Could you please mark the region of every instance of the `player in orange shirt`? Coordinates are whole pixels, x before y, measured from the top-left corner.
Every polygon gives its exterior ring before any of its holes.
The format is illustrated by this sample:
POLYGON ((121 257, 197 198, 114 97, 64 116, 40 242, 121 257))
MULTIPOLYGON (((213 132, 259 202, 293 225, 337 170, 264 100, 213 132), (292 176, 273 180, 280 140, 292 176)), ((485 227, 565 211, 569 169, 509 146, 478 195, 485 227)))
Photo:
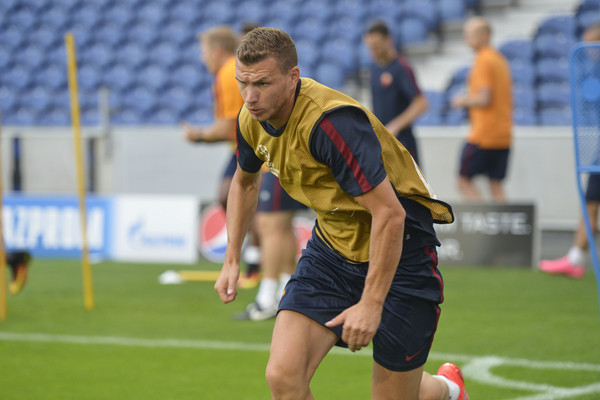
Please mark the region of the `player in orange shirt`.
POLYGON ((456 108, 468 108, 471 125, 471 130, 462 153, 458 186, 465 199, 472 201, 482 201, 482 196, 471 180, 475 175, 486 175, 489 179, 491 195, 496 202, 506 202, 506 197, 502 184, 506 174, 511 143, 512 119, 512 82, 509 65, 504 56, 490 45, 491 29, 489 22, 481 17, 473 17, 467 21, 464 27, 464 36, 467 43, 476 53, 474 62, 468 81, 468 94, 458 95, 452 99, 452 106, 456 108))

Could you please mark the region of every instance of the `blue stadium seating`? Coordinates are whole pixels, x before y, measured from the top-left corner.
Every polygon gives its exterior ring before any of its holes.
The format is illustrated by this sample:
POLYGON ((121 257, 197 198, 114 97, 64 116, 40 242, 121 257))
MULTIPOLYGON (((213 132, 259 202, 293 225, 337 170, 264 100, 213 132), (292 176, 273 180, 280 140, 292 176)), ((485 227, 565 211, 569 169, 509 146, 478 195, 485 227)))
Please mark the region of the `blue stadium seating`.
POLYGON ((536 81, 536 72, 533 64, 528 62, 521 62, 519 59, 514 61, 510 62, 511 74, 513 82, 517 85, 530 86, 534 85, 536 81))
POLYGON ((534 44, 536 52, 536 57, 540 58, 551 57, 561 57, 566 58, 570 50, 575 43, 575 39, 562 36, 563 35, 545 34, 541 34, 534 39, 534 44))
POLYGON ((570 90, 568 85, 556 83, 546 83, 538 85, 536 92, 539 108, 558 107, 567 107, 570 103, 570 90))
POLYGON ((569 69, 567 59, 547 58, 543 58, 536 61, 536 71, 537 81, 540 83, 552 82, 563 83, 567 83, 569 76, 569 69))
POLYGON ((539 123, 544 126, 561 126, 570 125, 572 122, 572 117, 570 109, 567 107, 548 107, 546 108, 541 108, 538 112, 539 123))
POLYGON ((574 15, 562 15, 548 18, 542 21, 537 30, 537 35, 544 35, 548 34, 557 35, 561 35, 568 38, 574 38, 576 34, 576 29, 577 23, 574 15))
POLYGON ((342 66, 344 76, 350 76, 356 72, 357 60, 356 47, 346 40, 342 38, 335 38, 337 39, 327 41, 322 48, 322 50, 320 58, 325 61, 334 62, 342 66))
POLYGON ((535 53, 534 47, 532 41, 527 39, 520 39, 518 40, 511 40, 503 43, 499 46, 499 50, 510 62, 517 60, 528 63, 533 62, 535 53))
POLYGON ((529 126, 538 125, 539 122, 534 108, 513 108, 513 120, 514 124, 522 126, 529 126))
POLYGON ((340 65, 330 62, 322 63, 317 66, 315 70, 315 76, 318 81, 326 85, 338 90, 342 88, 344 84, 344 76, 343 69, 340 65))
POLYGON ((426 22, 419 18, 413 17, 405 17, 400 23, 399 32, 400 42, 404 45, 409 44, 414 44, 427 42, 429 37, 429 30, 426 22))
POLYGON ((513 105, 515 109, 528 110, 535 110, 537 103, 536 93, 533 87, 515 85, 512 91, 513 105))
POLYGON ((461 0, 439 0, 439 5, 438 9, 441 22, 446 24, 451 23, 461 23, 466 18, 467 14, 467 5, 465 1, 461 0))
POLYGON ((439 25, 439 17, 436 5, 433 0, 405 0, 403 3, 403 14, 404 18, 409 17, 416 17, 421 19, 426 22, 428 28, 433 31, 437 30, 439 25))

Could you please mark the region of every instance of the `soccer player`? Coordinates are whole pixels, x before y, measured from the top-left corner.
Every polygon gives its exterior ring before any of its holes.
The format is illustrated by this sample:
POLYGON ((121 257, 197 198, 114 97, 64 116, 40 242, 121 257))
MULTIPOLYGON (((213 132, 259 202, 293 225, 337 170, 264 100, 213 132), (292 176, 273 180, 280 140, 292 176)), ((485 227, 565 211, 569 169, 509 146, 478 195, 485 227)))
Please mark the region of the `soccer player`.
MULTIPOLYGON (((546 273, 564 275, 574 278, 582 278, 585 272, 585 257, 588 250, 588 239, 586 230, 585 222, 581 216, 573 241, 573 244, 566 255, 556 260, 541 260, 539 264, 539 269, 546 273)), ((586 206, 592 231, 596 236, 598 220, 600 203, 600 175, 596 174, 590 174, 585 195, 586 201, 586 206)), ((600 41, 600 23, 596 23, 587 28, 583 34, 583 41, 592 43, 600 41)), ((594 112, 599 113, 600 108, 597 104, 593 104, 594 112)), ((591 53, 592 57, 598 53, 591 53)), ((594 62, 598 62, 597 58, 594 62)))
POLYGON ((245 104, 238 117, 238 166, 231 185, 227 217, 228 241, 225 260, 215 288, 224 304, 236 300, 242 242, 257 204, 259 173, 264 162, 289 195, 317 212, 317 221, 313 233, 281 300, 275 323, 266 376, 273 398, 311 399, 310 381, 319 364, 332 347, 337 344, 356 352, 373 341, 372 399, 467 399, 461 372, 454 364, 443 364, 436 377, 425 373, 424 367, 437 325, 443 294, 442 278, 437 268, 436 237, 432 222, 451 223, 454 218, 449 205, 437 199, 408 152, 370 111, 351 98, 309 79, 299 77, 298 59, 294 43, 287 33, 273 28, 257 28, 246 35, 237 50, 236 75, 245 104))
POLYGON ((370 67, 370 82, 374 114, 385 126, 406 148, 415 160, 419 164, 417 143, 413 133, 412 124, 420 115, 428 109, 428 103, 418 86, 412 67, 406 58, 395 49, 393 39, 386 24, 381 21, 376 21, 369 28, 363 39, 370 51, 375 62, 370 67))
POLYGON ((455 96, 450 103, 454 108, 468 108, 471 125, 471 129, 462 153, 458 183, 458 187, 464 198, 470 201, 482 201, 482 195, 471 180, 477 175, 484 175, 488 177, 490 190, 493 200, 497 202, 506 202, 506 197, 502 183, 506 175, 511 142, 512 120, 512 82, 509 65, 504 56, 490 45, 491 29, 489 22, 484 17, 472 17, 465 23, 464 30, 465 41, 476 53, 475 60, 468 81, 468 93, 455 96))

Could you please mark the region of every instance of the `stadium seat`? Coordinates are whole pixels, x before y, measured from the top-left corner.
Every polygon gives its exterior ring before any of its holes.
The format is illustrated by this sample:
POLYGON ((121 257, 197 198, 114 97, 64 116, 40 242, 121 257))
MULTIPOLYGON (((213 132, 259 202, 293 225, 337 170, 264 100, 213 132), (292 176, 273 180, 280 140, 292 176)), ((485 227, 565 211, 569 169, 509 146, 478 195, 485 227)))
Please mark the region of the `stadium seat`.
POLYGON ((9 113, 10 110, 17 106, 18 102, 18 98, 16 92, 10 88, 6 86, 2 85, 0 88, 0 110, 5 114, 9 113))
POLYGON ((537 81, 540 83, 552 82, 561 83, 567 83, 569 79, 569 67, 566 59, 550 58, 543 58, 536 61, 536 71, 537 81))
POLYGON ((140 45, 147 46, 153 43, 157 40, 158 35, 158 31, 157 27, 147 22, 139 22, 128 28, 127 31, 126 36, 130 42, 134 42, 140 45))
POLYGON ((368 3, 368 10, 371 20, 378 19, 382 19, 387 22, 389 27, 393 29, 397 22, 401 20, 403 16, 404 11, 401 2, 390 0, 373 0, 368 3))
POLYGON ((179 113, 172 109, 168 108, 157 107, 143 115, 142 119, 144 123, 148 124, 157 125, 171 125, 178 124, 181 119, 179 113))
POLYGON ((114 62, 115 53, 111 47, 101 42, 97 42, 88 47, 83 47, 79 53, 78 51, 78 59, 82 61, 86 61, 98 67, 99 68, 103 68, 114 62))
POLYGON ((296 46, 298 55, 299 63, 308 67, 312 69, 312 68, 316 66, 320 59, 320 53, 317 47, 313 43, 313 42, 307 39, 300 39, 295 42, 296 46))
MULTIPOLYGON (((221 1, 212 1, 207 4, 200 13, 204 16, 208 16, 219 24, 229 24, 233 22, 235 15, 235 8, 229 3, 221 1)), ((180 18, 173 18, 172 21, 182 22, 180 18)))
MULTIPOLYGON (((211 14, 207 10, 210 5, 218 2, 210 2, 204 7, 200 7, 192 1, 189 0, 185 1, 179 1, 166 8, 169 12, 169 17, 171 21, 180 21, 190 23, 198 19, 198 18, 207 17, 213 18, 211 14)), ((228 23, 228 21, 219 21, 214 24, 221 24, 228 23)), ((230 4, 226 3, 228 7, 232 8, 230 4)))
POLYGON ((321 63, 316 67, 315 72, 315 76, 317 81, 325 85, 338 90, 342 89, 344 84, 344 77, 343 68, 339 65, 332 63, 321 63))
POLYGON ((142 118, 140 114, 133 110, 128 108, 121 108, 111 115, 111 123, 118 125, 137 125, 142 123, 142 118))
POLYGON ((549 107, 564 107, 570 105, 570 90, 568 85, 555 83, 546 83, 544 84, 540 84, 536 90, 536 96, 538 101, 538 105, 540 108, 549 107))
POLYGON ((403 18, 414 17, 420 18, 427 24, 428 30, 433 31, 437 30, 439 23, 439 16, 436 4, 433 0, 407 0, 403 2, 403 10, 402 12, 403 18))
POLYGON ((499 50, 509 61, 519 60, 520 61, 529 63, 533 61, 535 52, 532 40, 524 39, 520 39, 518 40, 511 40, 504 43, 500 45, 499 50))
POLYGON ((88 29, 95 27, 100 20, 102 15, 100 11, 100 7, 93 2, 86 2, 84 3, 78 3, 79 5, 75 8, 71 10, 70 14, 70 20, 74 23, 81 24, 88 27, 88 29))
POLYGON ((332 2, 328 2, 320 0, 306 0, 301 3, 299 11, 300 13, 300 18, 304 19, 306 18, 315 17, 322 21, 329 23, 332 19, 334 12, 334 8, 332 2))
POLYGON ((174 44, 170 42, 166 41, 162 41, 154 44, 149 52, 149 56, 148 58, 149 62, 154 63, 163 67, 172 67, 177 63, 180 52, 179 48, 174 44))
POLYGON ((527 86, 515 85, 512 90, 513 106, 516 109, 521 109, 534 110, 537 104, 536 93, 534 88, 527 86))
POLYGON ((126 29, 131 24, 132 24, 135 17, 135 13, 126 3, 120 2, 110 2, 106 7, 102 13, 103 19, 106 23, 110 22, 115 24, 126 29))
POLYGON ((438 7, 440 19, 442 24, 447 24, 462 23, 467 15, 467 3, 463 0, 439 0, 438 7))
POLYGON ((127 65, 119 63, 112 65, 104 72, 103 77, 103 84, 112 90, 120 91, 124 90, 134 82, 135 78, 134 69, 127 65))
POLYGON ((462 85, 466 83, 469 74, 470 68, 471 67, 465 66, 467 67, 462 67, 454 71, 452 75, 451 80, 449 86, 462 85))
POLYGON ((321 43, 327 34, 327 27, 322 21, 315 17, 308 17, 298 21, 298 22, 294 29, 293 34, 294 39, 305 39, 310 40, 313 44, 321 43))
POLYGON ((15 9, 7 16, 3 16, 3 19, 7 17, 11 24, 13 25, 22 32, 27 32, 31 30, 37 22, 37 16, 34 9, 25 5, 15 9))
POLYGON ((574 38, 576 33, 576 27, 577 23, 575 17, 572 15, 562 15, 547 18, 541 22, 537 29, 537 35, 544 35, 548 34, 555 35, 561 35, 568 38, 574 38))
POLYGON ((582 33, 585 29, 592 25, 592 24, 600 22, 600 9, 595 10, 591 10, 583 12, 577 15, 578 33, 582 33))
POLYGON ((358 52, 358 47, 361 43, 362 37, 366 29, 367 28, 360 25, 350 17, 346 15, 343 15, 332 20, 330 24, 328 24, 328 32, 327 36, 328 40, 335 40, 338 38, 343 38, 349 41, 351 45, 355 47, 355 52, 358 52))
POLYGON ((101 42, 111 47, 118 46, 123 40, 122 27, 116 23, 108 21, 101 24, 98 28, 94 29, 93 39, 97 42, 101 42))
MULTIPOLYGON (((277 1, 270 5, 264 12, 266 12, 266 21, 285 21, 284 23, 287 27, 290 24, 294 24, 299 17, 298 9, 301 4, 299 0, 290 0, 288 1, 277 1)), ((265 26, 275 26, 265 22, 265 26)))
POLYGON ((466 110, 462 109, 451 109, 446 112, 444 119, 444 125, 457 126, 466 123, 467 119, 467 114, 466 110))
POLYGON ((185 64, 175 68, 169 75, 169 87, 180 86, 186 86, 190 88, 194 88, 199 86, 208 81, 208 73, 199 61, 195 64, 185 64))
POLYGON ((177 45, 181 45, 185 42, 192 42, 197 43, 196 41, 197 39, 196 34, 200 32, 194 32, 193 28, 184 23, 180 21, 170 21, 161 28, 160 36, 163 40, 177 45))
POLYGON ((364 0, 337 0, 335 7, 335 12, 337 16, 345 15, 350 17, 358 23, 364 23, 369 13, 368 11, 367 4, 364 0))
POLYGON ((138 83, 151 89, 156 90, 160 89, 165 86, 169 79, 170 72, 165 68, 155 64, 150 64, 142 69, 137 75, 136 79, 138 83))
POLYGON ((538 125, 538 118, 535 112, 535 108, 514 108, 513 111, 513 121, 515 125, 524 126, 531 126, 538 125))
POLYGON ((39 114, 32 123, 35 123, 40 125, 61 126, 66 126, 71 124, 71 117, 70 112, 68 108, 52 108, 39 114))
POLYGON ((20 64, 15 64, 7 70, 3 72, 2 82, 10 88, 19 91, 26 90, 29 86, 33 84, 33 76, 31 73, 31 71, 24 66, 20 64))
POLYGON ((122 64, 127 66, 133 69, 139 66, 148 62, 147 57, 147 51, 145 47, 141 44, 134 41, 123 42, 122 45, 116 46, 114 48, 116 52, 116 56, 114 62, 116 64, 122 64))
POLYGON ((402 45, 409 45, 423 43, 427 42, 429 37, 429 30, 427 26, 426 22, 419 18, 411 17, 406 17, 400 22, 399 31, 399 35, 402 45))
POLYGON ((126 93, 123 97, 123 103, 125 107, 133 110, 140 114, 146 113, 158 105, 158 99, 154 90, 144 86, 136 86, 131 90, 126 93))
POLYGON ((538 113, 539 123, 544 126, 566 126, 571 125, 572 121, 572 117, 570 109, 567 107, 549 107, 540 109, 538 113))
POLYGON ((542 35, 536 36, 534 40, 534 44, 537 58, 554 57, 567 57, 570 50, 575 43, 575 39, 565 37, 561 35, 543 34, 542 35))
POLYGON ((414 124, 417 126, 439 126, 443 125, 444 121, 443 114, 432 110, 428 110, 428 111, 418 117, 414 124))
POLYGON ((24 35, 22 33, 16 25, 11 24, 7 26, 4 26, 0 32, 0 43, 7 47, 11 49, 16 49, 17 47, 21 46, 25 39, 24 35))
POLYGON ((160 26, 164 23, 167 16, 166 10, 162 6, 161 4, 152 2, 143 2, 136 6, 135 11, 136 19, 139 21, 144 21, 156 26, 160 26))
POLYGON ((101 82, 102 77, 100 71, 96 68, 90 65, 84 65, 79 67, 77 71, 78 79, 78 85, 83 89, 91 89, 98 88, 101 82))
POLYGON ((5 125, 9 125, 28 126, 34 125, 36 118, 33 113, 33 112, 25 108, 19 108, 13 109, 13 112, 7 114, 3 114, 3 119, 2 123, 5 125))
POLYGON ((60 39, 56 33, 56 29, 52 28, 48 25, 45 24, 40 26, 34 30, 28 35, 29 43, 37 46, 45 52, 52 44, 57 43, 60 39))
POLYGON ((510 63, 511 74, 513 83, 518 85, 531 86, 535 84, 536 78, 536 74, 534 66, 530 63, 526 62, 521 62, 520 60, 516 60, 510 63))
POLYGON ((328 40, 322 48, 320 58, 325 61, 337 63, 342 66, 344 75, 347 76, 351 75, 356 71, 357 61, 357 56, 355 48, 350 42, 342 38, 337 38, 334 40, 328 40))

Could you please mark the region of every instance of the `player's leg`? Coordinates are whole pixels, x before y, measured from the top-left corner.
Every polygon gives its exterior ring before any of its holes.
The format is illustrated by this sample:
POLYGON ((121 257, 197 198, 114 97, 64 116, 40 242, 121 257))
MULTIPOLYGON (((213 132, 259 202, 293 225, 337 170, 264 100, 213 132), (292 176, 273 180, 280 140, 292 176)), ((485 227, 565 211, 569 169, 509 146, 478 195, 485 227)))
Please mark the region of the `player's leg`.
POLYGON ((464 146, 461 154, 459 174, 457 181, 457 187, 461 194, 467 201, 478 202, 482 201, 482 195, 474 184, 473 181, 473 177, 478 173, 481 168, 481 157, 479 157, 480 151, 478 147, 467 142, 464 146))
POLYGON ((493 199, 496 203, 506 203, 506 196, 503 184, 508 167, 508 162, 510 150, 508 149, 499 149, 497 150, 490 150, 484 151, 485 157, 488 161, 489 169, 488 171, 490 191, 493 199))
MULTIPOLYGON (((577 230, 574 239, 573 247, 574 246, 584 251, 588 250, 588 239, 586 227, 583 218, 580 218, 577 230)), ((592 201, 588 200, 586 203, 587 212, 589 217, 590 226, 594 235, 596 235, 597 231, 598 215, 599 206, 600 202, 596 201, 592 201)))
POLYGON ((277 212, 261 212, 256 215, 259 236, 262 244, 261 253, 262 277, 256 300, 259 305, 264 308, 276 308, 279 299, 276 298, 279 286, 280 274, 284 271, 293 271, 295 267, 296 244, 296 240, 292 224, 293 215, 293 211, 279 211, 277 212))
MULTIPOLYGON (((421 381, 423 373, 423 368, 422 366, 411 371, 398 372, 389 370, 385 368, 376 362, 373 365, 371 400, 412 400, 417 399, 426 400, 419 397, 421 381)), ((443 399, 443 397, 428 397, 425 399, 443 399)))
POLYGON ((339 338, 331 330, 301 314, 291 310, 281 310, 278 315, 275 324, 271 346, 270 356, 266 370, 266 378, 272 394, 273 399, 284 400, 292 399, 304 400, 313 399, 309 385, 312 378, 319 364, 339 338))

